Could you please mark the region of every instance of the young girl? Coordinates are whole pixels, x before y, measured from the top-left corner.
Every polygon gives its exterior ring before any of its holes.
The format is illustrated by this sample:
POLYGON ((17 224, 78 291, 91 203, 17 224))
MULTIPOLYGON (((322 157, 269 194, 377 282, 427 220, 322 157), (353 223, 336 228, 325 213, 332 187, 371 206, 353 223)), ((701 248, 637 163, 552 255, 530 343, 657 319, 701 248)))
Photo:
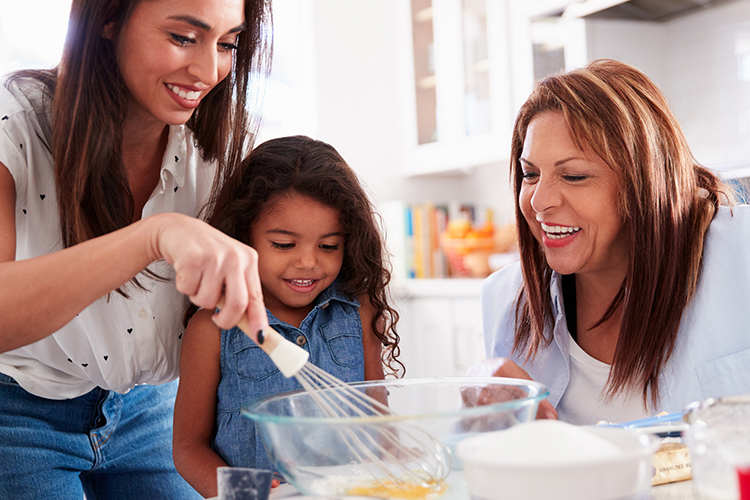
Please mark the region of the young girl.
MULTIPOLYGON (((258 252, 259 274, 270 326, 309 352, 311 362, 346 382, 384 378, 383 362, 393 375, 403 366, 397 359, 399 338, 394 328, 399 316, 388 302, 386 288, 391 276, 384 263, 383 242, 372 207, 351 168, 331 145, 302 136, 273 139, 257 147, 242 164, 243 178, 234 185, 227 185, 218 198, 209 221, 214 227, 254 248, 258 252)), ((295 379, 284 377, 265 353, 239 329, 221 330, 212 321, 213 310, 198 310, 190 319, 182 344, 180 382, 174 414, 174 459, 178 470, 202 495, 216 496, 216 467, 223 466, 273 469, 252 421, 240 414, 241 407, 255 398, 302 388, 295 379)))

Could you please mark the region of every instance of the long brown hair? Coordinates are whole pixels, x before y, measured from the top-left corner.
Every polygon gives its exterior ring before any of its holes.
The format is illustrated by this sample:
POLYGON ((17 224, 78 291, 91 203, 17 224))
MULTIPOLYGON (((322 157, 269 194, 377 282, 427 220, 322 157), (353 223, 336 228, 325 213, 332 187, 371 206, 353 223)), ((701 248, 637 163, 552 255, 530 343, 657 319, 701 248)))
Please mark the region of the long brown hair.
POLYGON ((597 325, 612 316, 618 307, 622 307, 623 316, 607 390, 610 397, 627 388, 641 389, 645 405, 650 398, 655 406, 659 396, 659 378, 674 349, 682 314, 694 294, 701 267, 704 237, 723 196, 728 200, 728 191, 718 177, 696 162, 663 93, 646 75, 629 65, 611 60, 597 60, 582 68, 546 78, 539 82, 519 112, 514 127, 511 155, 511 181, 514 186, 523 282, 516 304, 516 329, 513 351, 532 359, 541 347, 552 343, 552 334, 545 334, 545 326, 553 322, 549 291, 552 272, 546 261, 542 247, 532 234, 518 203, 523 174, 519 160, 530 121, 544 111, 561 112, 577 146, 589 145, 620 178, 620 209, 624 227, 629 237, 629 265, 626 277, 617 295, 597 325))
MULTIPOLYGON (((375 312, 371 326, 384 347, 382 359, 395 376, 405 367, 397 358, 400 353, 399 336, 395 329, 400 315, 390 304, 387 289, 391 274, 383 239, 378 222, 378 216, 354 172, 336 150, 328 144, 305 136, 293 136, 269 140, 255 148, 243 162, 241 168, 242 176, 226 183, 210 212, 208 222, 226 234, 249 245, 252 225, 267 208, 267 203, 273 196, 293 191, 338 210, 344 233, 344 258, 338 277, 341 292, 353 297, 367 296, 375 312)), ((196 308, 192 305, 185 316, 186 321, 196 308)))
MULTIPOLYGON (((134 205, 121 155, 122 129, 130 96, 119 70, 116 54, 116 40, 133 10, 142 0, 73 0, 67 36, 60 64, 55 69, 20 71, 11 76, 7 84, 30 77, 42 84, 47 99, 52 99, 51 144, 47 144, 54 159, 62 241, 65 248, 129 225, 133 218, 134 205), (101 35, 106 24, 111 26, 112 41, 101 35)), ((268 75, 271 55, 270 26, 272 22, 270 0, 245 0, 245 31, 239 33, 232 68, 228 76, 206 95, 187 123, 204 160, 218 162, 212 198, 216 197, 221 180, 235 176, 235 170, 251 146, 258 124, 256 117, 249 116, 248 109, 259 99, 260 85, 251 93, 250 85, 268 75)))

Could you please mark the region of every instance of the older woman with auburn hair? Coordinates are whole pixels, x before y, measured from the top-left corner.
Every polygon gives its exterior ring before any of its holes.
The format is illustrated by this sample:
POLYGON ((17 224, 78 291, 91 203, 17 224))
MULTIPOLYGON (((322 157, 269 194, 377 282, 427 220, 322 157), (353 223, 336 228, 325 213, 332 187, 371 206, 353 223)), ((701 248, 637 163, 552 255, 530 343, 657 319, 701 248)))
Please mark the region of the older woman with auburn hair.
POLYGON ((628 64, 602 59, 582 68, 541 80, 518 114, 512 139, 511 176, 514 187, 521 262, 493 274, 483 285, 482 302, 487 359, 473 368, 472 373, 532 378, 550 387, 550 397, 540 408, 539 416, 580 424, 638 419, 662 411, 677 412, 694 400, 750 392, 750 337, 747 333, 747 305, 750 298, 750 206, 727 207, 731 194, 718 177, 696 162, 664 95, 648 77, 628 64))

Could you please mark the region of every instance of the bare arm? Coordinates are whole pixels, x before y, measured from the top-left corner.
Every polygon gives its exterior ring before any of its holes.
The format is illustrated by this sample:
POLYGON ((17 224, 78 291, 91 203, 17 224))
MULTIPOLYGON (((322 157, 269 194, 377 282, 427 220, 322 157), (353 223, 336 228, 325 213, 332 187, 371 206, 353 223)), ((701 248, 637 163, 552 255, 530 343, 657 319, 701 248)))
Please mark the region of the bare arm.
MULTIPOLYGON (((501 377, 532 380, 530 375, 513 361, 506 358, 493 358, 486 359, 473 365, 468 371, 467 376, 482 377, 501 377)), ((548 400, 544 399, 539 404, 536 419, 558 419, 557 413, 554 407, 548 400)))
POLYGON ((174 413, 173 440, 173 452, 175 465, 179 473, 200 493, 207 498, 217 496, 216 467, 228 466, 220 456, 213 451, 211 444, 216 417, 217 390, 221 374, 220 358, 221 340, 221 331, 211 320, 211 311, 200 310, 192 318, 183 337, 180 362, 180 378, 174 413))
POLYGON ((383 346, 380 340, 375 334, 372 327, 372 319, 375 313, 374 309, 366 297, 358 297, 361 305, 359 309, 363 332, 362 340, 363 346, 365 369, 365 380, 382 380, 384 376, 383 364, 381 356, 383 346))
POLYGON ((178 214, 158 214, 136 222, 122 229, 51 254, 15 262, 16 239, 15 212, 15 184, 7 168, 0 162, 0 353, 37 341, 58 330, 90 304, 128 281, 156 260, 163 259, 175 268, 177 290, 187 295, 196 305, 213 310, 224 289, 226 304, 214 320, 222 328, 231 328, 246 312, 252 332, 256 332, 268 324, 257 269, 257 255, 253 249, 227 236, 195 218, 178 214))
POLYGON ((4 263, 15 259, 16 238, 15 225, 15 203, 16 197, 14 181, 10 173, 4 165, 0 161, 0 266, 4 263))

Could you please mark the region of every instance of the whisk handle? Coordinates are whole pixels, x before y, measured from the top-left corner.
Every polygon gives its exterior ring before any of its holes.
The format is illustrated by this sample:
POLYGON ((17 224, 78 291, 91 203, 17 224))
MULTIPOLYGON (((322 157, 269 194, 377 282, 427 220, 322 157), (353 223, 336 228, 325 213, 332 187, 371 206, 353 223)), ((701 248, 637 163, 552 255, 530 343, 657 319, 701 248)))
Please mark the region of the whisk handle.
MULTIPOLYGON (((288 340, 275 330, 268 325, 263 331, 262 338, 262 342, 256 342, 263 351, 268 355, 285 377, 289 378, 297 374, 304 366, 307 362, 309 357, 309 353, 297 345, 288 340)), ((243 314, 236 326, 250 338, 255 340, 251 334, 247 319, 243 314)), ((222 296, 217 307, 221 308, 224 304, 224 297, 222 296)))

